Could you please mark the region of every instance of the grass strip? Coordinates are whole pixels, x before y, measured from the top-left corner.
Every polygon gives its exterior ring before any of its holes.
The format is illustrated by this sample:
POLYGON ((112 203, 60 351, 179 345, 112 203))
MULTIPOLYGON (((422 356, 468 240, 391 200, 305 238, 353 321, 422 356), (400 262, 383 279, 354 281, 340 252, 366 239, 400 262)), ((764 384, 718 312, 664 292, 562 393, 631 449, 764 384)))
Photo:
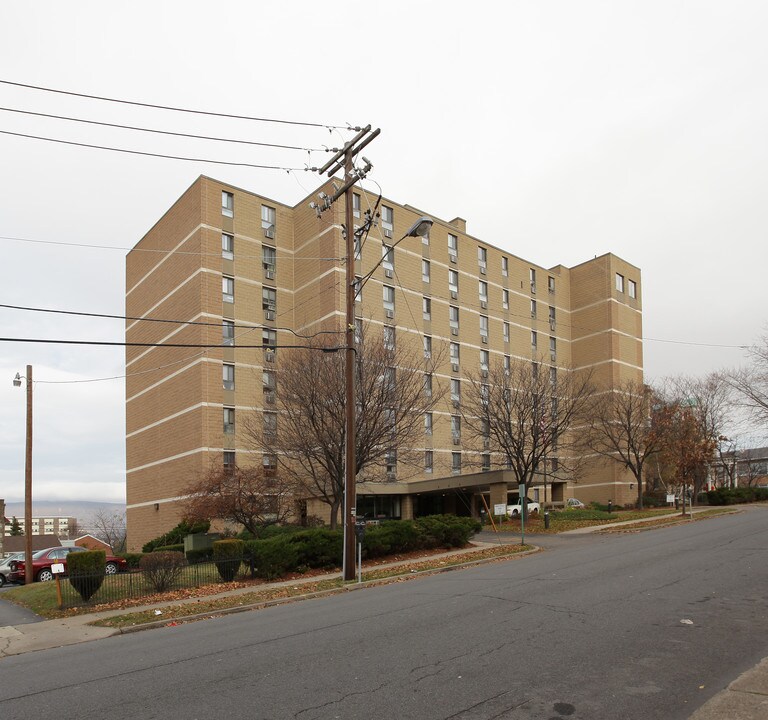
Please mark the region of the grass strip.
POLYGON ((725 514, 731 514, 739 511, 738 509, 725 508, 715 508, 684 516, 680 515, 676 515, 672 517, 659 518, 655 520, 645 522, 631 523, 621 526, 606 528, 596 531, 601 534, 629 532, 634 532, 696 521, 707 519, 725 514))

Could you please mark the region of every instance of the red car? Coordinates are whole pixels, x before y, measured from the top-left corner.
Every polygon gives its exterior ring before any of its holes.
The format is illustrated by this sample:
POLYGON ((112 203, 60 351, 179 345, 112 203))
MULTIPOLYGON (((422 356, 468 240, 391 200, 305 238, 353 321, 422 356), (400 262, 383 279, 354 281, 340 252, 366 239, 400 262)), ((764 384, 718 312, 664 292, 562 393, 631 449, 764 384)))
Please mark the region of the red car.
MULTIPOLYGON (((66 575, 66 558, 69 553, 78 552, 85 552, 86 548, 76 546, 72 547, 55 547, 37 551, 32 556, 34 580, 43 582, 54 580, 54 575, 50 566, 59 563, 64 564, 64 570, 66 575)), ((128 569, 125 559, 107 554, 106 559, 105 574, 110 575, 128 569)), ((18 560, 10 563, 9 581, 23 583, 25 579, 25 560, 18 560)))

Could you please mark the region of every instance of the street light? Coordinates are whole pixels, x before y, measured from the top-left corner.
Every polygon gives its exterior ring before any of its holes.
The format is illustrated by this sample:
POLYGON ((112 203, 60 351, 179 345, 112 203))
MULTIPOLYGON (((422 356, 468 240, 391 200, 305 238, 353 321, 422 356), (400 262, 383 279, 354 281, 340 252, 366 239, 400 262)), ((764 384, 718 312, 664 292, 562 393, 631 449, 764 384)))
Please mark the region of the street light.
POLYGON ((25 377, 18 372, 13 380, 13 387, 21 387, 22 379, 26 381, 26 441, 25 464, 25 583, 29 585, 33 582, 32 551, 32 446, 33 434, 32 430, 33 412, 33 379, 32 366, 27 364, 25 377))

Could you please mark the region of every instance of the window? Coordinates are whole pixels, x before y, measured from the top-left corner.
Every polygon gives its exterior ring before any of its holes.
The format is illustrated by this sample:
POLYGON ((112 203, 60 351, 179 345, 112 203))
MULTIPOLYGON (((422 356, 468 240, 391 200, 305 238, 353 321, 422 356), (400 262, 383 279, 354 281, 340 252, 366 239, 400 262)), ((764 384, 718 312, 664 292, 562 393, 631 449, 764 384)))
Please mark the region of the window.
POLYGON ((229 217, 233 217, 234 201, 234 197, 232 193, 226 191, 222 191, 222 215, 229 217))
POLYGON ((617 292, 624 292, 624 276, 616 272, 615 279, 615 284, 617 292))
POLYGON ((489 350, 480 350, 480 366, 482 370, 487 371, 489 366, 489 350))
POLYGON ((460 403, 461 395, 461 384, 459 379, 455 378, 451 378, 450 383, 450 389, 451 401, 456 404, 460 403))
POLYGON ((448 278, 449 290, 453 293, 458 293, 458 281, 459 277, 457 271, 449 269, 448 274, 448 278))
POLYGON ((550 293, 554 293, 555 291, 555 278, 552 276, 548 276, 548 292, 550 293))
POLYGON ((263 268, 266 273, 274 273, 276 268, 276 251, 274 247, 264 245, 262 248, 263 268))
POLYGON ((386 450, 385 457, 386 471, 388 475, 392 475, 396 473, 397 457, 396 450, 392 449, 386 450))
MULTIPOLYGON (((361 235, 355 232, 354 241, 354 256, 356 260, 361 260, 362 252, 362 239, 361 235)), ((357 225, 356 228, 357 231, 357 225)))
POLYGON ((225 407, 223 410, 223 432, 226 434, 233 434, 235 431, 235 409, 230 407, 225 407))
POLYGON ((458 364, 460 360, 460 355, 459 344, 451 341, 450 346, 450 357, 452 364, 458 364))
POLYGON ((531 345, 533 350, 536 350, 538 345, 537 340, 537 332, 535 331, 531 331, 531 345))
POLYGON ((510 340, 510 326, 508 322, 503 322, 503 341, 507 344, 510 340))
POLYGON ((423 282, 428 283, 430 282, 430 261, 426 260, 422 260, 422 278, 423 282))
POLYGON ((457 255, 458 240, 457 236, 449 233, 448 236, 448 250, 449 258, 455 262, 457 255))
POLYGON ((535 299, 531 299, 530 302, 530 307, 531 317, 535 319, 537 316, 537 302, 535 299))
POLYGON ((551 360, 553 361, 556 360, 556 338, 551 336, 549 340, 551 360))
POLYGON ((511 359, 509 355, 505 355, 503 359, 503 366, 504 372, 508 375, 511 369, 511 359))
POLYGON ((223 389, 228 390, 234 390, 235 380, 235 368, 234 364, 225 363, 223 366, 223 389))
POLYGON ((383 342, 385 349, 390 351, 395 349, 395 328, 390 325, 385 325, 383 328, 383 342))
POLYGON ((461 452, 452 452, 452 474, 461 474, 461 452))
POLYGON ((432 352, 432 337, 427 335, 423 336, 424 358, 431 358, 432 352))
POLYGON ((263 414, 263 433, 265 438, 274 438, 277 432, 277 413, 273 412, 265 412, 263 414))
POLYGON ((630 298, 635 299, 637 298, 637 287, 636 282, 630 279, 626 282, 628 282, 628 294, 630 298))
POLYGON ((433 431, 433 412, 427 412, 424 414, 424 418, 425 434, 428 435, 432 435, 433 431))
POLYGON ((262 204, 261 209, 261 224, 264 232, 264 236, 271 239, 275 238, 276 213, 276 209, 262 204))
POLYGON ((425 452, 424 467, 425 473, 432 473, 433 469, 433 451, 429 450, 425 452))
POLYGON ((274 350, 277 343, 276 331, 268 328, 262 328, 262 341, 263 347, 272 349, 274 350))
POLYGON ((529 271, 530 289, 532 293, 536 293, 536 270, 530 267, 529 271))
POLYGON ((222 344, 226 346, 234 346, 235 330, 235 325, 233 321, 228 320, 224 320, 222 326, 222 344))
POLYGON ((363 284, 361 276, 355 276, 355 282, 354 286, 355 288, 355 302, 359 303, 362 302, 362 296, 363 284))
POLYGON ((481 273, 485 273, 487 266, 487 251, 485 248, 478 246, 478 263, 481 273))
POLYGON ((394 269, 394 251, 392 247, 383 243, 382 248, 382 265, 386 271, 390 271, 390 275, 394 269))
POLYGON ((483 453, 481 456, 481 469, 484 473, 490 471, 490 465, 491 459, 489 453, 483 453))
POLYGON ((222 257, 225 259, 232 260, 234 257, 234 236, 226 233, 222 233, 222 257))
POLYGON ((383 288, 383 304, 384 308, 387 312, 387 316, 391 317, 394 312, 395 304, 395 293, 394 288, 390 286, 384 285, 383 288))
POLYGON ((556 324, 556 311, 555 307, 549 306, 549 319, 550 329, 554 331, 556 324))
POLYGON ((384 369, 383 382, 383 386, 386 392, 390 394, 394 392, 396 388, 396 369, 393 367, 387 367, 384 369))
POLYGON ((508 275, 508 258, 503 256, 502 255, 501 262, 501 268, 502 276, 507 277, 508 275))
POLYGON ((424 376, 424 384, 423 382, 425 397, 432 397, 432 374, 426 373, 424 376))
POLYGON ((223 302, 234 303, 234 278, 226 276, 222 276, 222 288, 223 302))
POLYGON ((423 297, 423 320, 431 320, 431 298, 423 297))
POLYGON ((487 303, 488 299, 488 282, 480 280, 479 283, 479 298, 481 303, 487 303))
POLYGON ((277 469, 278 464, 276 456, 271 454, 264 454, 262 457, 262 466, 265 477, 273 477, 276 475, 277 469))
POLYGON ((381 217, 381 222, 384 236, 390 238, 393 236, 393 208, 386 206, 382 206, 381 217))
POLYGON ((263 370, 262 375, 262 388, 264 401, 268 403, 274 403, 276 386, 276 376, 274 371, 267 370, 263 370))
POLYGON ((460 439, 461 435, 461 416, 456 415, 452 415, 450 419, 451 427, 451 435, 454 440, 460 439))
POLYGON ((556 385, 557 381, 557 368, 555 367, 550 367, 549 372, 549 376, 550 382, 552 385, 556 385))
POLYGON ((353 216, 359 219, 361 210, 361 195, 358 193, 353 193, 352 207, 353 211, 353 216))
POLYGON ((487 342, 488 336, 488 317, 483 315, 479 315, 479 321, 480 335, 483 341, 487 342))
POLYGON ((362 318, 355 318, 354 340, 356 345, 358 345, 362 342, 363 338, 363 322, 362 318))
POLYGON ((502 305, 503 309, 509 309, 509 291, 503 288, 502 293, 502 305))
POLYGON ((449 324, 451 328, 458 330, 459 326, 459 308, 456 306, 449 306, 449 324))
POLYGON ((222 454, 223 467, 228 470, 235 468, 235 451, 224 451, 222 454))
POLYGON ((262 309, 266 311, 270 311, 274 312, 276 309, 276 290, 273 288, 263 287, 262 292, 262 309))

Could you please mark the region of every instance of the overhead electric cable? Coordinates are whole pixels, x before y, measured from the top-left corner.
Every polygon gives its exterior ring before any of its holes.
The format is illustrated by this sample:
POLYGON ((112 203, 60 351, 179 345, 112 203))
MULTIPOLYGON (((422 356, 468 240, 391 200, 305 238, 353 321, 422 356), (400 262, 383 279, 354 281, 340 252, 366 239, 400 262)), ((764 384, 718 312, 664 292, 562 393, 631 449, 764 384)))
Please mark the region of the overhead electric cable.
POLYGON ((297 171, 314 171, 315 168, 306 167, 301 168, 227 161, 179 156, 98 145, 78 142, 14 132, 0 129, 1 134, 39 140, 61 144, 123 153, 160 158, 231 166, 248 167, 259 169, 281 170, 286 172, 297 171))
POLYGON ((183 108, 107 97, 74 92, 0 79, 0 84, 8 85, 47 92, 108 102, 193 114, 261 122, 323 128, 330 130, 359 130, 361 129, 349 126, 297 121, 240 115, 183 108))
MULTIPOLYGON (((5 240, 37 244, 94 249, 114 250, 181 255, 212 257, 222 257, 220 252, 211 253, 145 248, 79 243, 59 241, 43 240, 0 235, 0 240, 5 240)), ((341 257, 310 257, 290 255, 276 254, 276 259, 285 259, 293 261, 335 261, 340 262, 345 259, 341 257)), ((253 255, 237 253, 237 259, 262 259, 262 254, 253 255)), ((218 228, 211 228, 212 231, 218 231, 218 228)))
POLYGON ((306 152, 336 152, 337 148, 312 148, 256 141, 217 137, 161 130, 86 119, 31 111, 5 107, 0 107, 0 111, 22 114, 101 126, 157 134, 187 138, 257 146, 282 149, 296 150, 306 152))
POLYGON ((262 344, 252 345, 209 344, 179 343, 150 343, 128 342, 50 339, 32 338, 18 338, 0 337, 0 342, 7 342, 41 344, 76 345, 118 347, 144 347, 218 349, 229 347, 233 347, 237 349, 260 349, 268 351, 278 349, 309 349, 322 350, 327 353, 347 348, 343 346, 326 347, 313 345, 280 345, 274 344, 266 345, 262 344))

